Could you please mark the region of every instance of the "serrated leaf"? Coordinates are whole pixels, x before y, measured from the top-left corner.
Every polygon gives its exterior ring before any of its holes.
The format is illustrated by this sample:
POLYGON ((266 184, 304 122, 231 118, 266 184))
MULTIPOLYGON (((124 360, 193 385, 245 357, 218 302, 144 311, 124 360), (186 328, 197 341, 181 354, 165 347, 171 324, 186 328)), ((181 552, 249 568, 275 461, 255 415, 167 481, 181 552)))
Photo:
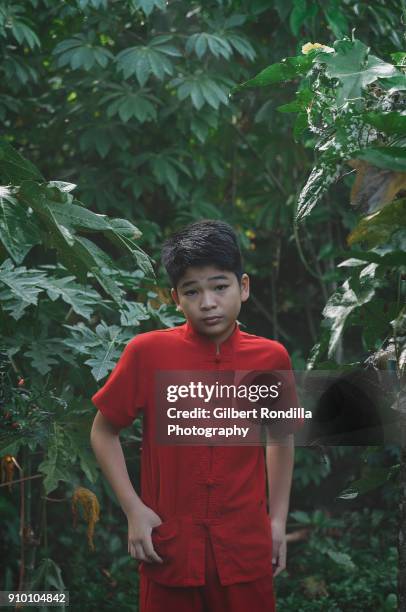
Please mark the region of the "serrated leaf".
POLYGON ((331 184, 337 179, 340 166, 335 162, 329 162, 325 161, 320 163, 314 167, 304 187, 303 187, 299 196, 296 217, 296 221, 302 221, 312 210, 326 192, 331 184))
POLYGON ((20 264, 34 245, 41 243, 41 237, 39 229, 29 213, 20 204, 13 194, 15 191, 8 187, 4 187, 0 186, 0 241, 16 263, 20 264))
POLYGON ((147 311, 146 307, 141 303, 134 302, 124 301, 123 305, 123 309, 120 314, 120 324, 123 326, 139 326, 141 321, 150 319, 150 315, 147 311))
POLYGON ((349 316, 355 309, 370 301, 374 297, 375 293, 374 287, 367 283, 356 291, 350 287, 348 279, 329 299, 323 311, 324 317, 330 320, 331 326, 328 353, 328 358, 332 357, 337 346, 337 344, 342 335, 349 316))
POLYGON ((46 275, 38 270, 27 270, 25 266, 15 267, 13 263, 10 259, 6 259, 0 266, 0 300, 2 303, 2 308, 6 311, 10 312, 10 315, 16 320, 22 317, 26 308, 32 304, 37 306, 39 293, 43 290, 41 284, 46 275))
POLYGON ((101 297, 99 293, 93 289, 88 287, 85 288, 77 283, 74 276, 66 276, 63 278, 53 278, 49 276, 42 282, 42 287, 46 290, 49 297, 53 302, 60 297, 65 303, 69 304, 76 313, 89 321, 93 313, 100 301, 101 297))
POLYGON ((92 367, 92 374, 97 381, 105 377, 113 369, 121 354, 125 344, 132 338, 131 333, 116 325, 108 325, 104 322, 97 325, 94 331, 81 322, 73 326, 71 325, 63 325, 70 330, 71 337, 64 339, 63 343, 70 347, 77 353, 92 356, 85 363, 92 367))

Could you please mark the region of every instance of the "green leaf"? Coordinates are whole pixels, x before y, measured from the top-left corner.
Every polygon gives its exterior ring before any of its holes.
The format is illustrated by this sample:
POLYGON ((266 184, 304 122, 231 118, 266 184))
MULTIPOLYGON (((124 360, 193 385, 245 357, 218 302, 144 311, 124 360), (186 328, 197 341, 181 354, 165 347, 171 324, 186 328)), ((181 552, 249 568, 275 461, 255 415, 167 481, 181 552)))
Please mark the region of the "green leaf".
POLYGON ((283 60, 279 63, 273 64, 264 69, 251 79, 235 87, 232 91, 232 93, 243 89, 257 87, 262 87, 281 82, 286 82, 303 75, 307 73, 311 67, 315 54, 310 52, 309 54, 295 57, 289 57, 283 60))
POLYGON ((337 179, 340 166, 335 162, 329 162, 325 161, 315 166, 312 171, 304 187, 303 187, 299 196, 296 214, 296 221, 302 221, 312 210, 326 192, 332 183, 337 179))
POLYGON ((382 147, 370 147, 354 154, 355 158, 364 160, 377 167, 402 172, 406 172, 406 148, 400 147, 394 147, 384 146, 382 147))
POLYGON ((124 301, 123 304, 123 309, 120 314, 120 324, 123 326, 139 326, 141 321, 150 319, 150 315, 147 311, 145 305, 141 303, 124 301))
POLYGON ((34 245, 41 243, 41 237, 39 229, 34 221, 28 211, 23 208, 13 194, 16 191, 8 187, 4 187, 0 186, 0 241, 16 263, 20 264, 34 245))
POLYGON ((374 489, 381 487, 399 471, 399 465, 395 465, 390 467, 377 467, 369 468, 367 473, 364 477, 352 482, 350 486, 348 487, 337 496, 340 499, 353 499, 374 489))
POLYGON ((205 101, 213 108, 217 110, 221 104, 228 105, 228 91, 221 82, 215 80, 208 75, 204 75, 198 73, 172 80, 169 85, 178 86, 177 95, 180 101, 190 97, 194 106, 200 110, 205 101))
POLYGON ((131 117, 135 117, 141 124, 147 121, 155 121, 157 118, 157 113, 156 109, 149 99, 140 95, 135 95, 124 100, 122 98, 117 107, 117 112, 123 122, 127 122, 131 117))
MULTIPOLYGON (((62 578, 61 568, 50 558, 43 558, 33 574, 30 584, 30 590, 49 590, 52 586, 52 590, 65 591, 66 587, 62 578)), ((65 605, 63 605, 61 609, 65 610, 65 605)))
POLYGON ((67 304, 79 315, 88 320, 90 320, 93 313, 100 301, 101 297, 99 293, 93 289, 87 286, 85 287, 75 282, 75 276, 66 276, 62 278, 53 278, 49 276, 42 281, 42 286, 46 291, 50 299, 54 301, 60 298, 67 304))
POLYGON ((403 66, 406 65, 406 52, 393 52, 395 53, 391 53, 390 56, 396 64, 403 66))
POLYGON ((350 41, 348 40, 341 40, 334 43, 335 53, 326 53, 318 55, 317 60, 322 63, 326 64, 326 76, 330 78, 336 78, 340 81, 340 85, 337 90, 337 95, 336 102, 339 107, 351 100, 361 99, 362 89, 379 78, 385 78, 394 76, 398 73, 393 65, 387 63, 372 55, 368 55, 368 47, 359 40, 350 41))
POLYGON ((406 91, 406 74, 399 74, 399 75, 379 80, 379 85, 383 88, 388 90, 392 93, 398 91, 406 91))
MULTIPOLYGON (((168 45, 162 42, 162 36, 149 42, 149 46, 138 46, 125 49, 118 54, 116 59, 117 63, 117 71, 122 71, 125 79, 129 78, 135 74, 139 84, 143 87, 152 74, 160 80, 163 80, 166 74, 170 76, 173 72, 173 65, 167 56, 178 57, 182 54, 172 45, 168 45)), ((168 36, 163 39, 167 40, 168 36)))
POLYGON ((0 177, 3 183, 10 183, 14 185, 19 185, 24 180, 33 180, 42 181, 44 178, 36 167, 29 161, 19 153, 10 145, 4 141, 0 141, 0 177))
POLYGON ((387 134, 391 134, 406 135, 406 113, 394 112, 381 113, 375 112, 370 112, 363 115, 364 120, 369 124, 377 128, 378 130, 387 134))
POLYGON ((334 35, 337 39, 341 39, 344 35, 348 33, 348 24, 342 5, 339 0, 329 0, 328 4, 324 11, 327 21, 334 35))
POLYGON ((308 16, 309 9, 311 8, 311 5, 308 7, 306 0, 293 0, 293 9, 290 15, 290 27, 293 34, 297 37, 299 34, 300 29, 303 24, 308 16))
POLYGON ((200 33, 195 33, 189 37, 186 43, 186 51, 189 53, 194 50, 199 59, 209 50, 216 58, 221 56, 228 60, 232 54, 232 49, 227 39, 223 38, 219 35, 205 32, 200 33))
POLYGON ((57 339, 50 339, 42 332, 40 336, 30 342, 30 348, 24 351, 23 354, 29 360, 31 367, 39 372, 43 376, 52 371, 53 367, 59 365, 61 356, 61 342, 57 339))
POLYGON ((354 570, 356 567, 350 556, 346 553, 331 550, 327 550, 327 555, 337 564, 344 567, 348 570, 354 570))
POLYGON ((308 525, 312 524, 312 520, 309 514, 303 511, 293 511, 295 512, 290 512, 290 516, 300 523, 308 525))
POLYGON ((293 113, 305 112, 308 107, 311 103, 314 97, 313 91, 309 87, 305 87, 296 92, 296 98, 290 102, 277 107, 277 110, 280 112, 288 113, 295 112, 293 113))
POLYGON ((103 46, 94 45, 94 32, 89 32, 89 35, 81 34, 77 34, 72 38, 61 41, 54 49, 52 53, 57 57, 57 66, 62 67, 69 65, 73 70, 82 69, 89 71, 97 64, 104 68, 107 66, 108 62, 114 58, 113 54, 103 46))
POLYGON ((64 437, 59 427, 55 427, 54 433, 55 434, 49 437, 49 445, 46 458, 38 465, 38 471, 46 476, 43 481, 46 495, 48 494, 57 488, 60 480, 64 481, 68 483, 71 481, 71 468, 69 460, 64 449, 64 437))
POLYGON ((226 39, 229 44, 243 57, 251 61, 255 61, 256 53, 253 47, 249 41, 245 38, 239 35, 232 33, 227 32, 226 34, 227 38, 226 39))
POLYGON ((370 247, 386 243, 394 232, 402 228, 406 229, 406 197, 392 202, 374 214, 363 218, 350 234, 347 239, 348 244, 350 245, 364 241, 370 247))
POLYGON ((24 310, 30 305, 37 305, 39 293, 43 290, 42 283, 46 276, 45 273, 37 270, 27 270, 25 266, 15 267, 11 259, 6 259, 0 266, 0 299, 2 303, 2 307, 5 311, 9 311, 11 316, 16 320, 20 319, 24 315, 24 310))
POLYGON ((74 326, 65 325, 65 327, 71 330, 72 338, 64 339, 64 344, 72 348, 79 353, 92 355, 84 362, 92 368, 92 374, 97 381, 107 376, 109 372, 113 370, 118 360, 123 349, 123 343, 125 339, 122 328, 116 325, 108 326, 103 322, 96 326, 95 332, 86 327, 82 322, 74 326))
POLYGON ((79 236, 75 236, 74 250, 76 255, 86 266, 104 289, 114 300, 117 304, 121 306, 124 292, 110 276, 108 271, 116 269, 114 263, 110 257, 101 249, 97 245, 86 238, 79 236))
POLYGON ((11 22, 11 30, 15 38, 19 44, 24 44, 25 41, 32 50, 35 47, 41 47, 41 43, 36 33, 27 25, 23 21, 17 20, 14 17, 11 22))
POLYGON ((167 4, 165 0, 131 0, 131 4, 135 7, 143 10, 146 16, 149 16, 155 8, 156 8, 162 11, 165 11, 167 7, 167 4))
POLYGON ((331 325, 331 330, 329 343, 328 356, 331 359, 337 346, 338 342, 342 335, 349 316, 355 309, 370 301, 375 294, 375 289, 367 282, 356 291, 350 287, 348 279, 343 284, 329 299, 322 313, 326 319, 330 319, 331 325))

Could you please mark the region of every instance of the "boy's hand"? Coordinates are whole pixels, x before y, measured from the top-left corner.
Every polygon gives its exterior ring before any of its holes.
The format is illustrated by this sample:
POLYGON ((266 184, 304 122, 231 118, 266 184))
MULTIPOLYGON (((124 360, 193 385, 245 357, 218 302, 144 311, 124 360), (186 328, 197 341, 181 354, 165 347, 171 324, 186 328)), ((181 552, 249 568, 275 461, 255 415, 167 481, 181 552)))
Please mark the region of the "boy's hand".
POLYGON ((128 551, 131 556, 137 560, 149 563, 157 562, 162 564, 163 561, 154 550, 151 535, 152 529, 162 523, 161 519, 152 509, 145 505, 143 505, 132 510, 127 513, 128 525, 128 551))
POLYGON ((271 520, 272 536, 272 553, 273 575, 274 577, 283 571, 286 567, 287 544, 286 543, 286 524, 275 520, 271 520))

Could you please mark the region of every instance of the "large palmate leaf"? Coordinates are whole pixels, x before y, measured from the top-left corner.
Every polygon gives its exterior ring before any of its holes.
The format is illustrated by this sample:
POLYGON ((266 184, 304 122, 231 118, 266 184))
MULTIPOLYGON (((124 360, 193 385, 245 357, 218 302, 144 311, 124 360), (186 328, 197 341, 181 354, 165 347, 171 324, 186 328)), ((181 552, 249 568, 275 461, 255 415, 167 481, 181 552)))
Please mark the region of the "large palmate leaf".
POLYGON ((361 99, 362 89, 379 78, 393 77, 399 73, 393 65, 383 61, 372 55, 368 54, 368 47, 359 40, 342 40, 336 42, 334 46, 336 52, 332 54, 319 54, 317 58, 319 62, 326 64, 326 75, 331 78, 336 78, 340 81, 340 85, 337 89, 337 95, 336 102, 339 107, 351 100, 361 99))
POLYGON ((133 118, 137 119, 140 123, 157 119, 157 115, 156 106, 161 103, 158 98, 150 94, 148 90, 133 90, 126 84, 119 86, 115 84, 111 84, 107 87, 116 91, 106 95, 99 102, 104 103, 109 102, 107 109, 107 115, 111 117, 117 114, 125 124, 129 119, 133 118))
POLYGON ((30 339, 29 348, 23 351, 24 356, 26 357, 32 368, 42 375, 45 375, 52 371, 53 367, 61 364, 62 359, 73 367, 75 366, 75 361, 70 351, 67 350, 60 338, 50 338, 43 328, 39 336, 30 339))
POLYGON ((193 106, 199 110, 206 104, 217 110, 221 104, 228 105, 228 93, 230 86, 212 76, 203 73, 199 70, 194 74, 176 78, 171 81, 169 85, 177 87, 177 93, 179 100, 183 100, 189 97, 191 99, 193 106))
POLYGON ((64 344, 71 347, 74 351, 82 354, 91 356, 84 362, 89 366, 96 381, 100 380, 105 377, 113 369, 121 354, 125 344, 133 337, 130 330, 127 330, 115 325, 108 326, 103 322, 98 325, 94 331, 88 328, 82 323, 72 326, 67 324, 63 326, 71 330, 71 338, 64 339, 64 344))
POLYGON ((117 71, 122 72, 125 79, 135 75, 140 85, 144 86, 150 76, 153 75, 159 80, 163 80, 166 75, 173 75, 173 63, 167 58, 172 57, 180 57, 181 53, 176 47, 168 42, 173 38, 169 35, 153 38, 148 45, 132 47, 123 50, 117 56, 117 71))
POLYGON ((3 310, 9 312, 12 317, 17 320, 23 316, 25 309, 32 305, 37 305, 38 301, 38 296, 43 290, 42 283, 46 277, 45 273, 38 270, 27 270, 26 266, 16 267, 10 259, 6 259, 0 266, 0 299, 3 310))
POLYGON ((142 9, 147 17, 149 16, 155 8, 165 12, 166 8, 166 4, 167 4, 166 0, 128 0, 131 6, 136 9, 142 9))
POLYGON ((78 69, 90 70, 97 64, 102 67, 106 67, 109 61, 114 58, 113 54, 107 49, 97 43, 95 31, 88 34, 76 34, 73 38, 61 41, 54 49, 53 53, 57 58, 57 66, 62 67, 69 65, 73 70, 78 69))
POLYGON ((221 56, 228 60, 232 53, 232 48, 228 41, 215 33, 200 32, 191 35, 186 42, 186 50, 189 54, 194 50, 197 56, 200 58, 208 51, 216 57, 221 56))
POLYGON ((50 299, 54 301, 60 298, 72 307, 73 311, 84 318, 90 320, 92 315, 100 302, 101 297, 100 294, 89 286, 85 287, 75 282, 75 276, 65 276, 62 278, 54 278, 49 276, 42 280, 42 287, 47 293, 50 299))
POLYGON ((139 230, 128 221, 121 219, 110 219, 105 215, 94 213, 83 206, 70 193, 70 187, 37 183, 33 181, 23 181, 18 196, 21 202, 33 209, 36 222, 41 229, 41 234, 44 246, 57 250, 61 261, 67 269, 77 276, 84 283, 89 272, 97 279, 104 289, 120 305, 124 293, 106 270, 118 270, 113 260, 99 247, 93 242, 78 234, 78 230, 85 232, 103 232, 108 239, 133 256, 136 263, 147 274, 154 278, 154 271, 148 257, 134 241, 140 236, 139 230))

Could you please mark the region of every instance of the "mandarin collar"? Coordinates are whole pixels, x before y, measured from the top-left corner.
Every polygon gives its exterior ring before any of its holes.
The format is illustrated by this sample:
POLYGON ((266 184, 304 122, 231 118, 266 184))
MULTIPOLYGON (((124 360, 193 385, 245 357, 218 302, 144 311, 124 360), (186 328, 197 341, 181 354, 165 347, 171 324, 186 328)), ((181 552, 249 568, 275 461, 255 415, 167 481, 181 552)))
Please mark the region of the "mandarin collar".
MULTIPOLYGON (((189 321, 187 321, 181 326, 184 331, 184 338, 197 342, 202 349, 206 349, 210 355, 214 356, 217 352, 217 346, 215 341, 197 331, 189 321)), ((222 356, 227 355, 231 355, 240 342, 241 334, 240 328, 237 320, 235 323, 234 329, 230 336, 219 345, 219 352, 222 356)))

